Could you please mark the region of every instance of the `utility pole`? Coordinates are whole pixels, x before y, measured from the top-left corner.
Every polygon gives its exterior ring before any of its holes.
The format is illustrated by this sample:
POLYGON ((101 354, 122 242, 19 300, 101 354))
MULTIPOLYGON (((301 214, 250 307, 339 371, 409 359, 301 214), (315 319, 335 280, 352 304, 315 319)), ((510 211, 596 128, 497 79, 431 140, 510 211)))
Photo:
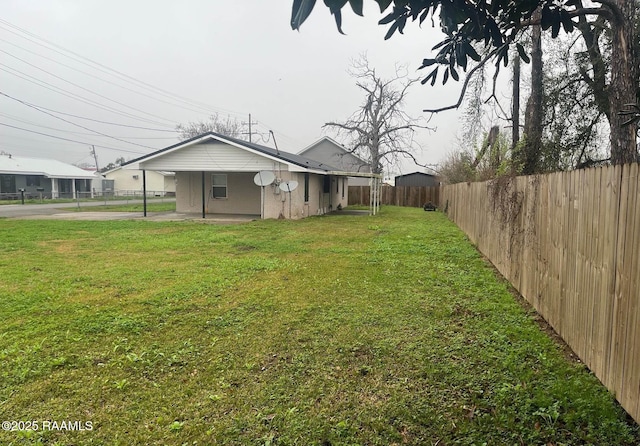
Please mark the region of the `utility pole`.
POLYGON ((91 145, 92 149, 90 150, 90 154, 93 155, 95 163, 96 172, 99 172, 99 169, 97 156, 94 145, 91 145))
POLYGON ((249 120, 247 124, 247 122, 242 122, 242 125, 246 125, 248 124, 248 132, 243 132, 244 135, 249 135, 249 141, 251 144, 252 140, 252 134, 255 132, 252 132, 252 124, 258 125, 258 122, 252 122, 251 114, 249 114, 249 120))
POLYGON ((269 130, 270 135, 273 137, 274 143, 276 150, 276 152, 279 156, 279 150, 277 144, 277 143, 274 132, 271 130, 269 130))

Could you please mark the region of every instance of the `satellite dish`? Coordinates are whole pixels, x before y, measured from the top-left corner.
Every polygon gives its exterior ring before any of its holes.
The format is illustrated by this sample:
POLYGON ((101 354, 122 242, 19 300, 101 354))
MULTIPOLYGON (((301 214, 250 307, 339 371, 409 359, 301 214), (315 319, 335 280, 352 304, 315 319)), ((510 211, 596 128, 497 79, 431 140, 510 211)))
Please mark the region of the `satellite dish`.
POLYGON ((254 183, 258 186, 262 187, 271 185, 275 180, 276 178, 273 172, 264 170, 258 172, 254 177, 254 183))
POLYGON ((293 180, 291 181, 287 181, 280 183, 279 188, 284 192, 290 192, 294 191, 297 187, 298 186, 298 182, 293 180))

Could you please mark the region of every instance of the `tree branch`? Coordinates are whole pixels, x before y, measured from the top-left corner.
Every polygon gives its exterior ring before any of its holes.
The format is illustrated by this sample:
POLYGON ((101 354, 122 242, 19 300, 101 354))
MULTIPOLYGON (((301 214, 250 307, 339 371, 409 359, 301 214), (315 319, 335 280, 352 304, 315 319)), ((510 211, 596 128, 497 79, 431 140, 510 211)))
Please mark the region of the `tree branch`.
POLYGON ((468 73, 463 84, 461 92, 457 102, 452 105, 435 109, 424 109, 423 112, 428 113, 438 113, 444 111, 453 109, 457 109, 463 102, 467 87, 474 73, 479 69, 484 66, 484 64, 496 54, 502 46, 494 49, 491 52, 484 56, 482 60, 473 68, 468 73))

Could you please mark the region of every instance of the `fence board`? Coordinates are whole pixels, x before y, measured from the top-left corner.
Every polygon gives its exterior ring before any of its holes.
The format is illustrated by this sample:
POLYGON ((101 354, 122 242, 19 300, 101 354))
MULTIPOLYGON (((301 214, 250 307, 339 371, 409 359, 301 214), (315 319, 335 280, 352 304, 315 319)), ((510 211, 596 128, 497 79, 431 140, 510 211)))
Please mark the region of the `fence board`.
POLYGON ((614 393, 621 404, 636 420, 640 422, 640 258, 640 193, 639 164, 633 164, 518 178, 481 183, 464 183, 442 187, 440 194, 441 202, 448 207, 448 215, 469 237, 476 246, 536 309, 605 385, 614 393))
MULTIPOLYGON (((605 279, 606 275, 604 261, 605 230, 606 230, 605 220, 608 209, 607 193, 605 189, 607 178, 603 173, 603 169, 599 168, 595 170, 594 192, 593 237, 594 251, 591 259, 594 265, 594 269, 591 288, 596 296, 605 294, 607 288, 605 279)), ((597 376, 602 376, 603 372, 604 349, 601 341, 605 333, 607 309, 606 308, 605 299, 593 299, 593 304, 591 316, 591 329, 588 335, 589 357, 585 359, 585 363, 597 376)))
POLYGON ((619 237, 618 254, 622 260, 622 264, 618 265, 619 277, 616 284, 616 299, 619 303, 618 310, 618 322, 615 333, 617 354, 616 354, 619 378, 617 395, 621 403, 624 402, 636 404, 634 397, 637 393, 638 383, 638 371, 635 363, 637 348, 633 348, 633 342, 636 337, 637 327, 637 299, 634 299, 635 290, 633 286, 635 268, 638 254, 637 247, 637 233, 634 229, 637 206, 637 182, 638 170, 637 165, 632 165, 623 174, 623 182, 624 188, 627 192, 627 201, 621 201, 620 231, 625 235, 619 237))
MULTIPOLYGON (((383 186, 381 189, 380 200, 380 204, 409 207, 422 207, 429 202, 439 207, 440 205, 440 186, 430 187, 402 186, 397 187, 389 186, 383 186)), ((349 186, 348 191, 348 205, 369 205, 370 190, 369 186, 349 186)))

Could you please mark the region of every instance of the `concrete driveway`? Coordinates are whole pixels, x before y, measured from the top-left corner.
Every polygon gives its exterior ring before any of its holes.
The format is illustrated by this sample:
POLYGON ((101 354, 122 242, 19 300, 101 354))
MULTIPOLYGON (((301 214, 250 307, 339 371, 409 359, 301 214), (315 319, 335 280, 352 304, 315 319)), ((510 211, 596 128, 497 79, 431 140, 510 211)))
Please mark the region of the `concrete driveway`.
MULTIPOLYGON (((188 214, 172 212, 148 212, 146 217, 140 212, 82 211, 76 211, 77 203, 46 203, 48 204, 6 205, 0 205, 0 218, 17 219, 41 219, 99 221, 108 220, 135 220, 158 221, 199 221, 204 223, 229 224, 245 222, 259 219, 260 215, 235 215, 207 214, 204 220, 201 214, 188 214)), ((143 200, 108 201, 108 205, 140 204, 143 200)), ((104 202, 81 202, 79 207, 84 208, 104 205, 104 202)))

